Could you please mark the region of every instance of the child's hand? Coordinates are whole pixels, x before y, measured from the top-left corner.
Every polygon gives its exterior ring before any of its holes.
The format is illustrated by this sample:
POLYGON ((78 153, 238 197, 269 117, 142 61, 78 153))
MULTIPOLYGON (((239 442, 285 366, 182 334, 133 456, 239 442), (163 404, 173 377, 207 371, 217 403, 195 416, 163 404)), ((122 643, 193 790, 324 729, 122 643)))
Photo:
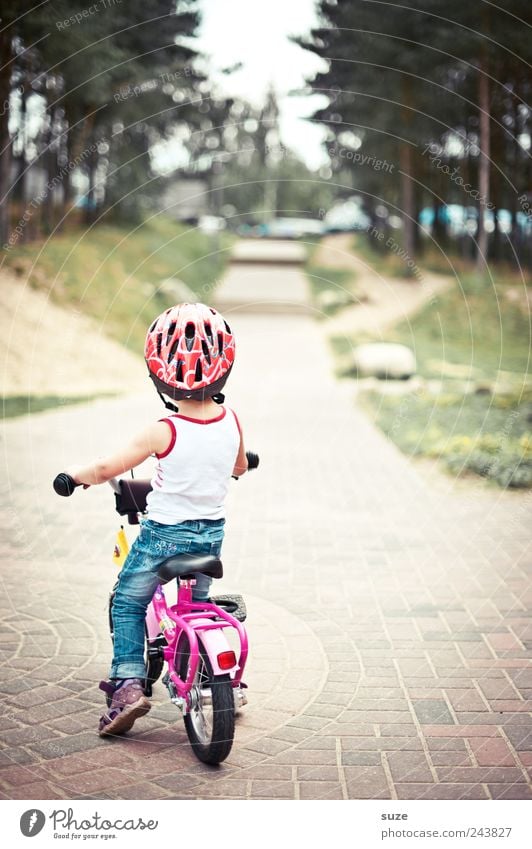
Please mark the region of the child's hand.
POLYGON ((82 485, 84 489, 88 489, 91 485, 81 480, 79 474, 79 470, 74 468, 66 469, 66 473, 69 474, 77 485, 82 485))

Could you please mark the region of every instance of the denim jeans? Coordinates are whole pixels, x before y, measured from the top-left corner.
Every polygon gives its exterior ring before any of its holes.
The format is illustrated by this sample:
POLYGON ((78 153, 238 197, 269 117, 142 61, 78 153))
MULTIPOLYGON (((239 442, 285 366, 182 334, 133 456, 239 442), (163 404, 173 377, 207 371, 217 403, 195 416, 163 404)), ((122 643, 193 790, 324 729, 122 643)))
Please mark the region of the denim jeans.
MULTIPOLYGON (((145 617, 146 609, 159 582, 157 571, 160 564, 169 557, 182 553, 220 555, 224 531, 225 519, 188 521, 173 525, 166 525, 150 520, 142 520, 139 534, 132 546, 122 569, 119 574, 112 605, 112 616, 114 636, 114 653, 109 678, 143 678, 145 674, 144 646, 145 640, 145 617)), ((208 599, 212 579, 202 574, 195 574, 196 584, 192 591, 194 600, 208 599)))

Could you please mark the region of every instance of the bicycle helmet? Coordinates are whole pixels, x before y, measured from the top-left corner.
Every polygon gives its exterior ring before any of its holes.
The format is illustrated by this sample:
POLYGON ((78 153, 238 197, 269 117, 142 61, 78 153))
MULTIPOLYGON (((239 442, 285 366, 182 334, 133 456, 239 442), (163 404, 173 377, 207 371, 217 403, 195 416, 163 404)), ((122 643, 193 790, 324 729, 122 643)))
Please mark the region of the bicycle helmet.
POLYGON ((217 311, 201 303, 183 303, 166 310, 152 324, 147 333, 145 345, 145 357, 150 377, 158 391, 176 400, 185 399, 201 399, 218 395, 229 375, 235 356, 235 342, 229 325, 217 311))

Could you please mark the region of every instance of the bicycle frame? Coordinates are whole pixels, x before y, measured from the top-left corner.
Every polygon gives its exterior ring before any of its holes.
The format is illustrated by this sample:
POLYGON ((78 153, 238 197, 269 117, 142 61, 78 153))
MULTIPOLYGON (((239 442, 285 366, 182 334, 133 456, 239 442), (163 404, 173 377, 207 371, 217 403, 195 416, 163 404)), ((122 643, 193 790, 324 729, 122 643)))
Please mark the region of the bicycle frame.
POLYGON ((192 601, 193 580, 180 580, 178 587, 177 604, 168 606, 162 586, 157 587, 147 611, 146 622, 148 641, 153 643, 162 633, 167 643, 162 648, 163 657, 167 664, 168 681, 173 687, 173 700, 185 714, 191 707, 191 690, 200 659, 200 642, 207 654, 215 675, 229 674, 232 688, 240 688, 248 654, 248 641, 246 632, 241 622, 217 605, 208 603, 196 603, 192 601), (177 658, 184 636, 189 643, 189 660, 186 678, 182 679, 177 671, 177 658), (238 659, 224 633, 227 628, 233 628, 238 635, 240 646, 238 659))

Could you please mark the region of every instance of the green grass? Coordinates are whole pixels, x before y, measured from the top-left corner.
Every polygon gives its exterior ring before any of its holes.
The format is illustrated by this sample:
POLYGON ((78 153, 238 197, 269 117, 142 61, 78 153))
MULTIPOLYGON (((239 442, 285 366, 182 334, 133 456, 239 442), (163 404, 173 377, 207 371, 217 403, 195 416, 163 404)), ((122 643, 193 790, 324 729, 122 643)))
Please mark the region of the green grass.
POLYGON ((495 380, 499 372, 507 372, 517 380, 530 371, 532 332, 530 316, 518 305, 509 301, 506 292, 515 280, 498 277, 496 282, 486 281, 471 274, 463 277, 450 291, 435 299, 420 313, 409 322, 403 322, 389 334, 389 340, 400 342, 409 346, 415 351, 420 374, 425 377, 449 376, 454 370, 445 371, 445 363, 463 366, 463 377, 470 371, 473 378, 495 380))
POLYGON ((228 260, 231 237, 225 234, 212 238, 178 223, 165 216, 159 216, 135 228, 106 224, 101 224, 87 231, 69 232, 44 242, 18 246, 6 254, 6 263, 22 276, 28 277, 31 285, 49 291, 54 302, 83 311, 100 323, 107 334, 136 352, 141 352, 147 327, 154 317, 174 302, 172 296, 156 289, 165 278, 175 277, 187 284, 199 299, 208 302, 228 260))
POLYGON ((433 394, 421 391, 400 396, 372 392, 362 393, 362 404, 385 433, 408 455, 433 457, 442 460, 449 471, 458 474, 469 471, 487 478, 504 487, 532 487, 532 388, 524 392, 494 395, 483 393, 464 396, 457 393, 433 394))
POLYGON ((83 403, 92 400, 97 397, 114 397, 109 393, 102 393, 102 395, 78 396, 29 396, 25 395, 4 397, 0 400, 2 418, 8 418, 37 413, 49 409, 56 409, 68 405, 83 403))
MULTIPOLYGON (((501 486, 532 487, 532 406, 531 371, 532 332, 531 317, 526 302, 526 290, 520 277, 503 266, 492 267, 492 278, 479 276, 464 264, 453 287, 427 304, 425 308, 409 321, 404 321, 377 340, 364 333, 351 338, 333 336, 331 343, 342 367, 341 375, 354 376, 353 370, 344 367, 350 360, 353 347, 363 342, 374 341, 400 342, 414 349, 419 375, 427 381, 427 390, 397 395, 373 390, 361 393, 361 402, 379 426, 407 455, 440 457, 447 468, 455 474, 470 471, 494 481, 501 486)), ((394 255, 377 256, 366 241, 356 238, 356 250, 383 274, 398 276, 397 264, 404 262, 394 255)))
POLYGON ((357 302, 358 298, 356 283, 356 274, 351 269, 321 266, 315 263, 315 257, 319 244, 318 240, 309 251, 305 269, 306 275, 309 282, 311 300, 318 312, 325 316, 332 316, 340 310, 357 302))
POLYGON ((353 251, 375 270, 384 276, 390 276, 396 278, 414 278, 413 272, 404 259, 399 256, 385 244, 388 238, 393 239, 395 244, 399 247, 401 243, 401 231, 394 231, 385 235, 383 241, 379 241, 366 233, 358 233, 354 234, 352 242, 353 251))
MULTIPOLYGON (((397 278, 406 278, 415 279, 424 271, 449 275, 457 274, 461 275, 474 272, 474 264, 472 260, 464 258, 460 253, 450 250, 441 250, 433 243, 426 239, 422 241, 422 254, 415 258, 418 274, 415 268, 409 267, 407 257, 400 255, 403 237, 401 229, 385 232, 382 241, 367 233, 355 233, 352 242, 353 251, 379 273, 397 278), (390 245, 385 245, 388 239, 392 240, 390 245)), ((509 267, 509 273, 515 273, 509 267)))

